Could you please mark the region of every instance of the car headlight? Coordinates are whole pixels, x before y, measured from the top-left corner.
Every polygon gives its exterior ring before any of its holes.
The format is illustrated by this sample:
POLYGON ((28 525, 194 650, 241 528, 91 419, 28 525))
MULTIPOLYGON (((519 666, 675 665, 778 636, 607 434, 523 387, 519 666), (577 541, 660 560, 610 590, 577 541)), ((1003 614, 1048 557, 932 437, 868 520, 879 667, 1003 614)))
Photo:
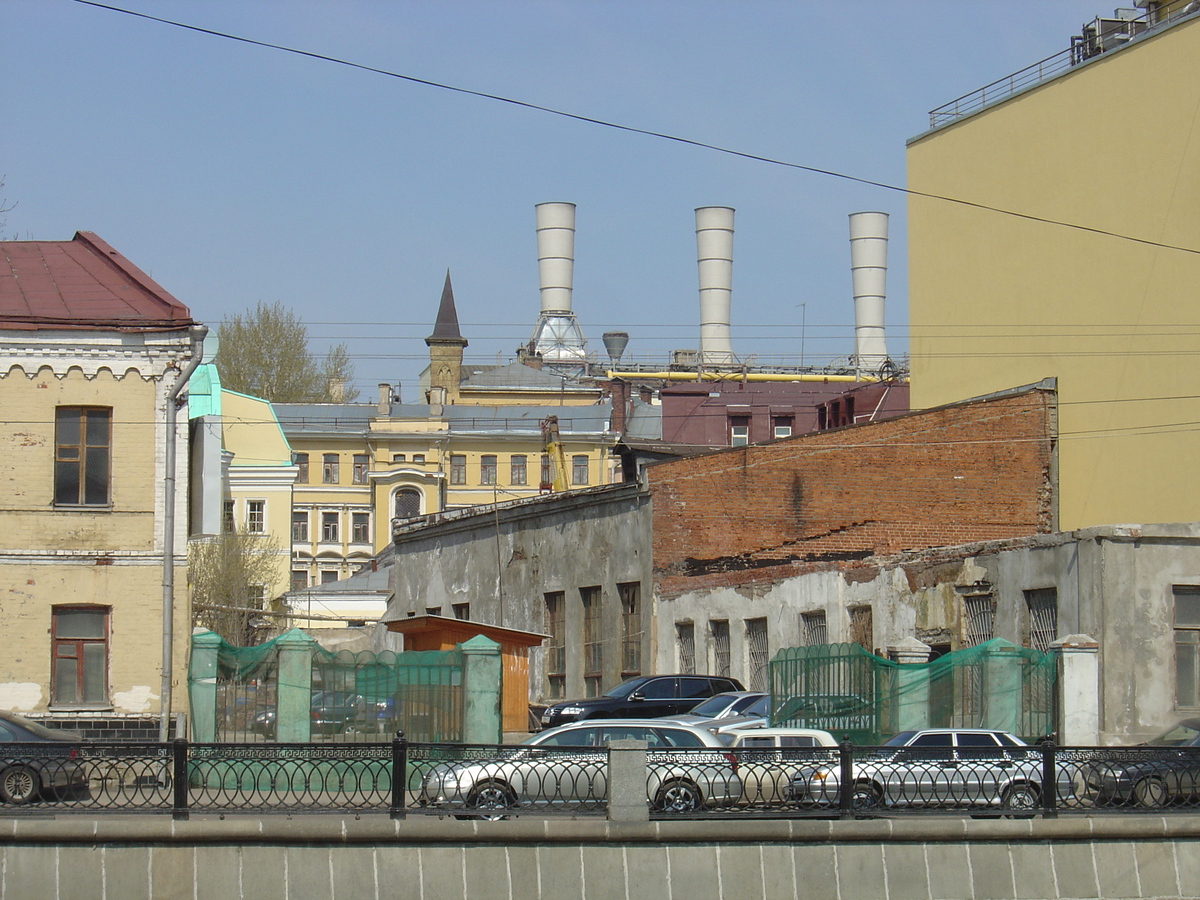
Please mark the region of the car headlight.
POLYGON ((824 781, 834 779, 836 778, 836 774, 833 770, 827 769, 817 769, 811 773, 810 778, 813 781, 824 781))
POLYGON ((568 706, 562 707, 557 710, 558 714, 577 715, 581 714, 585 711, 583 707, 575 706, 568 706))

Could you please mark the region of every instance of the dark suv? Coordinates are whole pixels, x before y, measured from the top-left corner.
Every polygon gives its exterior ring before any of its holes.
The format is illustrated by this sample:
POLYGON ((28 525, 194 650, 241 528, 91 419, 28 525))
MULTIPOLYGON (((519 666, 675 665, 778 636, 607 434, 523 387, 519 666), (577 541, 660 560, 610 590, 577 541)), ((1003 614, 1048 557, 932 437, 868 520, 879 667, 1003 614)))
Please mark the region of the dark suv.
POLYGON ((735 678, 701 675, 659 675, 655 676, 641 676, 624 681, 600 697, 559 702, 548 707, 541 716, 542 727, 547 728, 579 720, 595 718, 652 718, 685 713, 705 699, 718 693, 743 690, 742 686, 735 678))

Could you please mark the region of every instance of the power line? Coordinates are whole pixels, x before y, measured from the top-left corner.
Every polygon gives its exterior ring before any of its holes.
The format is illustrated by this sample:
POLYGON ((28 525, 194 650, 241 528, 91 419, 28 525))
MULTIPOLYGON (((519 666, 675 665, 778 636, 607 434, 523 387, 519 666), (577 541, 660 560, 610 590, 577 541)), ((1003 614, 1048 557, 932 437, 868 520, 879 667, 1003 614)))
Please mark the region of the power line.
POLYGON ((1094 227, 1049 218, 949 196, 920 191, 835 171, 746 152, 663 132, 653 131, 485 92, 420 78, 327 55, 222 32, 90 0, 74 0, 78 3, 224 39, 293 54, 439 89, 490 100, 590 124, 673 142, 749 160, 844 180, 911 196, 947 202, 1026 220, 1124 240, 1156 248, 1173 250, 1200 255, 1200 249, 1170 244, 1094 227))

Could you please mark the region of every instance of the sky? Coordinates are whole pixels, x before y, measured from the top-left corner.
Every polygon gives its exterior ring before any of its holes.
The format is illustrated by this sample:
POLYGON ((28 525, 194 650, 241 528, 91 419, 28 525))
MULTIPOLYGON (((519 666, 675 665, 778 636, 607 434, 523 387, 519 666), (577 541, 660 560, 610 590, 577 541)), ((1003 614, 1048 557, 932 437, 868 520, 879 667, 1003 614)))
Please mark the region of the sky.
MULTIPOLYGON (((469 363, 506 362, 531 335, 539 309, 533 206, 546 200, 577 203, 574 311, 596 359, 604 359, 603 331, 628 331, 627 360, 665 365, 671 350, 698 347, 699 317, 694 208, 715 205, 735 207, 732 348, 746 363, 797 365, 844 361, 854 348, 847 216, 864 209, 889 212, 888 352, 906 354, 905 198, 902 192, 735 156, 177 27, 69 0, 0 0, 0 169, 4 240, 69 240, 78 229, 96 232, 212 326, 261 302, 285 304, 307 324, 314 353, 344 342, 352 356, 361 400, 374 400, 379 381, 399 385, 403 401, 414 403, 444 279, 449 269, 469 363)), ((850 4, 771 0, 438 0, 256 0, 112 0, 123 9, 429 81, 899 187, 905 184, 905 141, 928 129, 929 110, 1065 49, 1084 22, 1112 10, 1092 0, 866 0, 850 4)))

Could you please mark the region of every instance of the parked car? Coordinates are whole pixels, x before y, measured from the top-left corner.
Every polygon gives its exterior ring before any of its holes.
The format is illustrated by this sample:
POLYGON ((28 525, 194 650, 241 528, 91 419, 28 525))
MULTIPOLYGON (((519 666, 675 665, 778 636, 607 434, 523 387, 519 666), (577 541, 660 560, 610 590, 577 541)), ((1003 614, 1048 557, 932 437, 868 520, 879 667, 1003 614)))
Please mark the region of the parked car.
POLYGON ((79 745, 86 739, 74 732, 49 728, 13 713, 0 711, 0 801, 11 804, 26 804, 40 799, 59 800, 86 793, 88 785, 86 772, 79 759, 79 745))
MULTIPOLYGON (((313 734, 333 735, 361 728, 374 726, 374 718, 368 714, 367 704, 360 694, 350 691, 316 691, 311 695, 310 708, 310 727, 313 734)), ((251 720, 251 730, 267 737, 275 736, 277 712, 273 705, 259 711, 251 720)))
POLYGON ((602 749, 615 740, 644 740, 648 743, 646 791, 652 810, 682 814, 707 806, 737 803, 742 791, 735 758, 709 731, 693 726, 647 719, 612 719, 572 723, 537 733, 515 747, 487 758, 438 763, 422 775, 418 804, 442 809, 475 811, 468 814, 481 818, 502 818, 524 809, 597 808, 606 801, 608 754, 602 749))
POLYGON ((805 768, 810 769, 817 765, 836 765, 838 760, 837 741, 830 733, 815 729, 761 727, 730 730, 716 736, 735 752, 738 762, 738 770, 743 786, 742 803, 757 805, 772 805, 787 802, 791 799, 790 786, 798 771, 805 768), (823 753, 815 748, 827 748, 823 753))
POLYGON ((707 724, 713 721, 747 715, 750 708, 765 708, 769 703, 769 695, 762 692, 750 691, 729 691, 716 694, 702 701, 690 709, 687 713, 665 717, 672 721, 687 724, 707 724))
POLYGON ((550 706, 542 713, 542 727, 553 727, 574 721, 596 718, 649 718, 684 714, 701 701, 718 693, 744 690, 743 686, 735 679, 725 677, 701 675, 661 675, 657 676, 640 676, 626 680, 599 697, 559 702, 550 706))
MULTIPOLYGON (((1040 804, 1041 754, 1008 732, 980 729, 932 729, 900 732, 878 749, 867 748, 857 752, 853 767, 852 804, 857 810, 879 807, 998 807, 1010 810, 1035 810, 1040 804)), ((789 797, 796 802, 826 806, 839 804, 840 766, 836 763, 798 772, 792 782, 789 797)))
POLYGON ((1182 802, 1194 803, 1200 800, 1200 718, 1188 718, 1140 746, 1146 748, 1145 752, 1097 754, 1086 764, 1088 789, 1094 805, 1101 806, 1131 802, 1143 807, 1159 807, 1182 802))

